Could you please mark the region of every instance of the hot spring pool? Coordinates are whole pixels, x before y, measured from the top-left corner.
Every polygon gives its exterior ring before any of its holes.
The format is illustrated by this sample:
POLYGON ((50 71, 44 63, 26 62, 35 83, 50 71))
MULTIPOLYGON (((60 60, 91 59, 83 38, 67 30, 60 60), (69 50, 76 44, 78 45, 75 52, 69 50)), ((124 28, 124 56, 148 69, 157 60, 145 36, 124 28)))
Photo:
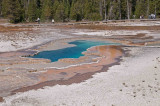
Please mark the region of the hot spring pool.
POLYGON ((69 42, 69 44, 73 44, 75 45, 74 47, 70 47, 56 50, 44 51, 40 52, 37 54, 33 56, 30 57, 33 58, 40 58, 49 59, 52 61, 50 62, 55 62, 59 60, 59 59, 68 58, 80 58, 78 57, 83 56, 82 52, 86 51, 89 48, 93 46, 108 45, 120 45, 117 43, 113 43, 101 41, 97 41, 81 40, 75 40, 77 41, 69 42))

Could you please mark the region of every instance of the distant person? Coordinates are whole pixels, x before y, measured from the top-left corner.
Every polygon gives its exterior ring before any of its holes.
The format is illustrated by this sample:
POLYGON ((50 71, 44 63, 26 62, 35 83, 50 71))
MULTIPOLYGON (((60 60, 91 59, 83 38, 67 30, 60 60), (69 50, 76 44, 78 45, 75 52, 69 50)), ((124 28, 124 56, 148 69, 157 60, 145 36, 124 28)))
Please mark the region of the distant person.
POLYGON ((150 14, 148 17, 148 19, 152 19, 150 14))
POLYGON ((156 15, 154 13, 153 18, 154 19, 156 19, 156 15))
POLYGON ((40 23, 40 18, 37 18, 37 21, 39 25, 40 23))
POLYGON ((151 14, 151 19, 155 19, 156 18, 155 14, 151 14))
POLYGON ((145 17, 142 15, 141 14, 140 19, 143 19, 145 17))
POLYGON ((52 21, 53 25, 55 21, 54 20, 53 18, 52 21))
POLYGON ((142 19, 142 16, 140 16, 140 19, 142 19))

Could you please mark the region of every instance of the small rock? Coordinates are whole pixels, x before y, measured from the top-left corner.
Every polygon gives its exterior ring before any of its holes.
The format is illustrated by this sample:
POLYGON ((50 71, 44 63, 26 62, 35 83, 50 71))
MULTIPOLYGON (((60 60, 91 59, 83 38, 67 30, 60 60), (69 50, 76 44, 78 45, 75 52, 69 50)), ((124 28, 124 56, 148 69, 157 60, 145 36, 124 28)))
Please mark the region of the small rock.
POLYGON ((125 85, 125 83, 121 83, 124 85, 125 85))
POLYGON ((132 87, 135 87, 135 85, 132 85, 132 87))
POLYGON ((137 91, 141 91, 141 89, 137 89, 137 91))
POLYGON ((153 88, 152 86, 148 85, 148 87, 153 88))
POLYGON ((125 87, 128 87, 126 84, 125 87))

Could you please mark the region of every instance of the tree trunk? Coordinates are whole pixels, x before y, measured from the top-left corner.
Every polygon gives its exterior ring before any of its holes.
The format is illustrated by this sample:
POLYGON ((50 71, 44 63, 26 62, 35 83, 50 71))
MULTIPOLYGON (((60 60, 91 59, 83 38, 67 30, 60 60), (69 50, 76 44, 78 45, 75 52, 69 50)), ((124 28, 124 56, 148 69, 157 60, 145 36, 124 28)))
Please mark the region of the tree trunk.
POLYGON ((121 21, 121 2, 122 1, 118 0, 119 6, 119 18, 121 21))
POLYGON ((103 12, 102 1, 99 1, 99 7, 100 5, 99 9, 99 13, 102 18, 103 16, 103 12))
POLYGON ((156 8, 157 10, 156 1, 155 3, 155 17, 156 15, 156 8))
POLYGON ((127 16, 129 20, 130 18, 130 10, 129 7, 130 9, 129 5, 129 1, 127 0, 127 16))
POLYGON ((112 19, 112 15, 113 7, 112 2, 110 2, 110 5, 109 16, 108 15, 109 19, 112 19))
POLYGON ((107 19, 107 15, 106 4, 106 0, 104 0, 104 4, 105 14, 105 22, 107 19))
POLYGON ((149 12, 150 8, 149 4, 149 0, 148 0, 147 4, 148 2, 147 11, 147 16, 149 16, 149 12))

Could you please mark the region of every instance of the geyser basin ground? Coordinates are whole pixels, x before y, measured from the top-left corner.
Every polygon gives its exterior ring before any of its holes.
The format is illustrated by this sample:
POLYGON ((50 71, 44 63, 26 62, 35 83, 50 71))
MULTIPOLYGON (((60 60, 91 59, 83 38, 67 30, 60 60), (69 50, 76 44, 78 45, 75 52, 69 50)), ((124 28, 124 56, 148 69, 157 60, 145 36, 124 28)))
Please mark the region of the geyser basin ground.
POLYGON ((52 61, 50 62, 55 62, 59 60, 59 59, 70 58, 80 58, 78 57, 83 56, 85 55, 81 53, 85 51, 89 48, 93 46, 108 45, 120 45, 117 43, 107 42, 101 41, 97 41, 81 40, 75 40, 77 41, 69 42, 69 44, 73 44, 75 45, 74 47, 70 47, 56 50, 44 51, 40 52, 37 54, 33 56, 30 57, 35 58, 40 58, 49 59, 52 61))

